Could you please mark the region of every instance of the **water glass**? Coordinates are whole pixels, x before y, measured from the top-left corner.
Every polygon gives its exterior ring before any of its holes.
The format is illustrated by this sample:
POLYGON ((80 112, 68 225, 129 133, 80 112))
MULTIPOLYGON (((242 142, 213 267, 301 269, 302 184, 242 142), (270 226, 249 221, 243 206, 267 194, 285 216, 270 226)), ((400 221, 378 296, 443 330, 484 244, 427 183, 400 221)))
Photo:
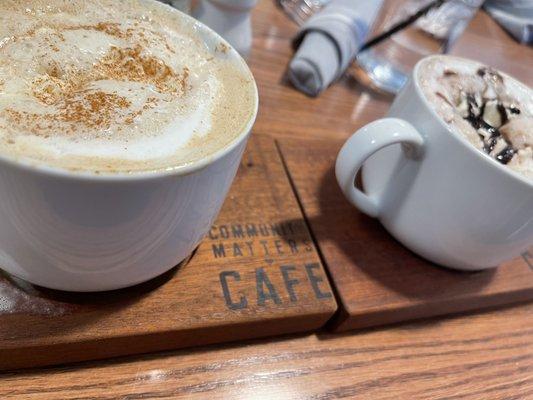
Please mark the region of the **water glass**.
POLYGON ((356 59, 355 74, 360 81, 376 89, 390 93, 395 94, 403 87, 415 64, 422 58, 430 54, 447 53, 455 41, 462 33, 484 0, 450 0, 446 1, 424 0, 385 0, 368 36, 370 40, 386 32, 396 25, 413 18, 415 14, 426 7, 430 9, 414 21, 377 44, 359 53, 356 59))

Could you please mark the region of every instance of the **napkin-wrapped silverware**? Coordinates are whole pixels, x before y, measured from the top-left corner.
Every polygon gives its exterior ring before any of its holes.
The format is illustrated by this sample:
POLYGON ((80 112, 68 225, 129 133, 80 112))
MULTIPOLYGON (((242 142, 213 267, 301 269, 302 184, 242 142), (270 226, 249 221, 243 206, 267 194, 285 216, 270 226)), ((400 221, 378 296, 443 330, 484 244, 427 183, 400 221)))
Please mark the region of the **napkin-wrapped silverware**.
POLYGON ((288 74, 290 80, 296 88, 309 95, 316 96, 342 74, 353 60, 358 50, 363 43, 383 1, 381 0, 333 0, 323 9, 309 19, 302 27, 295 38, 293 43, 297 51, 290 64, 288 74))

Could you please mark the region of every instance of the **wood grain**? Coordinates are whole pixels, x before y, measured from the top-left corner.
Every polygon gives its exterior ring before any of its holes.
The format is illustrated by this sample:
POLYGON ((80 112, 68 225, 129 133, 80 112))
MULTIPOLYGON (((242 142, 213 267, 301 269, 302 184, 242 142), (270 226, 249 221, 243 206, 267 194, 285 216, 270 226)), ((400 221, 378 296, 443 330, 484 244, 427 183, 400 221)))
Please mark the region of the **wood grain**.
POLYGON ((336 305, 329 284, 298 207, 273 140, 267 137, 254 137, 249 144, 237 177, 220 215, 209 234, 188 263, 146 284, 120 291, 84 295, 41 290, 27 286, 17 286, 18 282, 0 278, 0 304, 8 304, 0 309, 0 369, 14 368, 61 363, 152 351, 316 329, 322 326, 335 313, 336 305))
POLYGON ((338 186, 334 175, 333 166, 342 142, 318 140, 279 139, 279 145, 288 170, 312 232, 334 284, 342 310, 334 322, 335 329, 340 331, 493 306, 533 299, 533 246, 530 252, 495 269, 474 273, 459 272, 439 267, 419 257, 396 241, 381 225, 376 219, 369 218, 355 208, 345 199, 338 186))
MULTIPOLYGON (((476 315, 424 321, 401 326, 341 335, 316 335, 250 342, 182 351, 5 374, 0 376, 0 399, 139 399, 143 398, 242 399, 430 399, 520 400, 533 398, 533 319, 533 304, 476 315)), ((361 126, 384 115, 391 99, 365 90, 349 73, 317 99, 309 98, 293 89, 285 78, 286 67, 292 54, 290 42, 297 28, 275 5, 275 0, 261 0, 253 13, 254 39, 250 64, 258 83, 260 94, 260 109, 255 131, 279 138, 344 139, 361 126)), ((479 13, 453 50, 455 54, 473 57, 498 67, 532 85, 531 48, 518 45, 484 13, 479 13)))
POLYGON ((522 307, 476 315, 436 320, 349 335, 330 335, 324 334, 220 346, 79 365, 0 375, 0 399, 74 399, 78 400, 143 399, 300 399, 329 400, 345 398, 369 399, 524 400, 533 398, 533 304, 522 307))

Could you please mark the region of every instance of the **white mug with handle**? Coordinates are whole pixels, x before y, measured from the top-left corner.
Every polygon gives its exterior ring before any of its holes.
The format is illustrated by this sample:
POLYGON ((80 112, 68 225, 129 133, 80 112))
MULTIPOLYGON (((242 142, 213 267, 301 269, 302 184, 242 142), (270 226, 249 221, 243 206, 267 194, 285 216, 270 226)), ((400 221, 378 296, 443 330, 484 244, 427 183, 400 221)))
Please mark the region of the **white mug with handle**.
POLYGON ((414 69, 412 78, 395 99, 387 117, 368 124, 351 136, 343 146, 337 158, 335 171, 338 182, 346 198, 363 213, 379 219, 386 229, 404 245, 425 258, 443 266, 464 270, 477 270, 494 267, 507 260, 519 255, 533 244, 533 182, 496 161, 475 148, 464 138, 449 127, 428 103, 419 85, 419 72, 425 62, 433 57, 442 57, 453 65, 454 58, 449 56, 432 56, 419 62, 414 69), (355 186, 356 175, 362 166, 363 191, 355 186))

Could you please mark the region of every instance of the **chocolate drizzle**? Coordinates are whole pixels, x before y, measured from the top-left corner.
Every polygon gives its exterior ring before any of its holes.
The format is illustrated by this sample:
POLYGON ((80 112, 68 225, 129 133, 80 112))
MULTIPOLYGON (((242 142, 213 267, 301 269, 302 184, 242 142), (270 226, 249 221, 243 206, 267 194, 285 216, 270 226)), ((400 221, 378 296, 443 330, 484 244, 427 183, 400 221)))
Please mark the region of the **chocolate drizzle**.
MULTIPOLYGON (((464 117, 478 133, 479 136, 483 143, 482 147, 484 152, 490 155, 496 147, 499 141, 503 140, 506 145, 504 149, 493 155, 496 160, 503 164, 507 164, 513 157, 516 152, 511 143, 502 133, 499 128, 509 121, 509 114, 520 114, 520 110, 514 105, 506 107, 499 98, 493 99, 482 97, 478 99, 474 93, 465 93, 464 95, 468 106, 467 111, 467 115, 464 117), (484 119, 485 109, 490 101, 497 101, 496 109, 500 117, 501 122, 499 126, 493 126, 484 119)), ((503 78, 495 72, 486 68, 481 68, 477 71, 477 75, 485 79, 489 85, 503 82, 503 78)))
POLYGON ((498 102, 497 107, 497 109, 500 115, 501 120, 501 124, 503 125, 507 123, 509 119, 508 120, 507 112, 505 107, 502 103, 498 102))
POLYGON ((508 109, 511 114, 516 114, 516 115, 520 114, 520 110, 516 107, 517 106, 511 105, 508 109))
POLYGON ((513 147, 509 145, 506 148, 496 155, 496 160, 503 164, 507 164, 513 157, 515 153, 515 151, 513 147))

